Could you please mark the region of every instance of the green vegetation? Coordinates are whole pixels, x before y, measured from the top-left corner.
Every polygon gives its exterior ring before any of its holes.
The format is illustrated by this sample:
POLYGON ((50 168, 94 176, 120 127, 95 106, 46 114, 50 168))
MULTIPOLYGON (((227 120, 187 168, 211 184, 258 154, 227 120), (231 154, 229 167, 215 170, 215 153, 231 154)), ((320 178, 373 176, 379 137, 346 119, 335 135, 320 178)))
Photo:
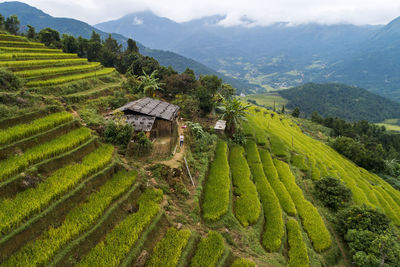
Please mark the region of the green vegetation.
POLYGON ((292 198, 301 219, 304 228, 308 234, 313 243, 314 250, 318 252, 323 251, 327 249, 331 246, 331 238, 329 232, 326 227, 322 218, 315 207, 308 201, 304 198, 303 193, 296 183, 295 178, 292 173, 288 165, 280 160, 275 159, 274 162, 280 178, 285 185, 292 198))
POLYGON ((84 65, 72 66, 64 67, 60 67, 54 68, 56 67, 48 68, 43 68, 36 70, 27 70, 15 72, 18 76, 25 78, 33 78, 31 77, 50 75, 65 74, 73 72, 84 72, 89 70, 93 70, 98 68, 102 65, 98 62, 94 62, 84 65))
POLYGON ((400 104, 383 97, 374 94, 364 89, 356 87, 333 83, 321 84, 308 83, 303 85, 286 90, 278 91, 281 96, 289 101, 286 107, 292 109, 299 107, 302 112, 309 116, 315 111, 325 117, 337 117, 352 121, 363 120, 367 120, 371 122, 379 122, 389 118, 400 118, 400 104))
POLYGON ((0 60, 5 60, 3 61, 10 60, 21 60, 38 59, 36 60, 43 59, 62 59, 71 58, 75 58, 78 56, 75 54, 59 53, 0 53, 0 60))
POLYGON ((114 68, 106 68, 96 71, 86 72, 88 73, 70 75, 52 79, 46 80, 31 81, 26 84, 28 87, 32 87, 49 86, 65 83, 74 81, 89 78, 98 77, 110 74, 116 71, 115 70, 114 68))
POLYGON ((223 215, 227 213, 229 205, 230 180, 229 171, 229 166, 227 156, 227 144, 220 140, 217 144, 214 161, 211 164, 209 175, 208 179, 207 179, 204 191, 204 199, 202 207, 203 209, 203 217, 207 220, 214 221, 219 219, 223 215))
POLYGON ((144 229, 147 227, 160 210, 160 203, 162 199, 162 191, 154 189, 147 189, 140 197, 138 202, 139 206, 139 210, 135 213, 128 216, 121 222, 110 232, 106 235, 105 240, 97 244, 82 260, 77 266, 118 266, 119 264, 128 253, 133 245, 136 243, 144 229))
POLYGON ((85 141, 91 137, 91 131, 87 128, 79 128, 59 137, 47 142, 26 150, 22 155, 15 155, 8 158, 6 160, 0 161, 0 181, 18 173, 30 165, 39 161, 53 157, 69 150, 81 144, 85 141))
POLYGON ((168 267, 177 266, 180 257, 183 249, 184 249, 188 241, 191 234, 190 230, 181 230, 179 231, 174 228, 170 228, 164 237, 161 241, 157 243, 153 250, 153 252, 149 260, 146 264, 146 266, 158 267, 159 266, 164 266, 168 267))
POLYGON ((110 204, 130 187, 136 181, 136 173, 121 171, 116 174, 101 187, 98 192, 95 192, 88 196, 87 200, 70 211, 67 215, 62 225, 56 228, 50 228, 38 238, 27 244, 4 263, 4 266, 29 265, 40 265, 48 263, 49 261, 60 248, 79 234, 90 227, 101 215, 110 204))
POLYGON ((398 233, 391 225, 388 217, 384 214, 372 208, 364 206, 353 206, 339 212, 337 228, 340 233, 348 243, 351 252, 353 256, 352 259, 357 266, 378 266, 383 263, 388 266, 398 266, 400 263, 400 245, 398 233))
POLYGON ((286 225, 288 234, 289 254, 289 267, 309 267, 309 261, 306 244, 304 243, 299 224, 298 224, 296 220, 292 218, 289 218, 286 225))
POLYGON ((266 93, 262 94, 255 94, 249 95, 245 97, 241 97, 241 100, 245 100, 250 103, 255 105, 262 106, 267 108, 272 109, 275 107, 276 109, 282 106, 282 105, 286 105, 288 101, 280 96, 278 93, 266 93))
POLYGON ((41 118, 35 120, 30 123, 22 124, 17 125, 4 130, 0 130, 0 144, 5 144, 13 142, 29 136, 43 131, 49 129, 66 122, 72 120, 72 114, 65 112, 61 112, 57 113, 54 113, 48 116, 41 118))
POLYGON ((33 67, 55 67, 64 66, 75 65, 85 63, 87 63, 87 59, 83 58, 74 58, 70 59, 59 59, 39 60, 35 60, 13 61, 0 61, 0 67, 5 67, 13 69, 15 69, 33 67))
POLYGON ((18 47, 35 48, 45 47, 45 45, 41 43, 32 42, 28 42, 12 41, 8 41, 0 40, 0 46, 3 47, 18 47))
POLYGON ((321 202, 327 207, 335 211, 347 205, 351 202, 352 197, 351 190, 347 188, 344 184, 341 183, 339 179, 334 178, 328 176, 314 183, 314 193, 321 202))
POLYGON ((235 260, 231 266, 232 267, 254 267, 256 266, 254 262, 250 260, 242 258, 239 258, 235 260))
POLYGON ((4 51, 4 53, 36 53, 34 52, 41 53, 62 53, 62 50, 60 49, 55 49, 37 48, 33 48, 15 47, 0 47, 0 53, 4 51))
POLYGON ((230 155, 229 159, 230 167, 232 175, 232 179, 234 187, 234 193, 237 197, 235 199, 234 211, 236 217, 244 227, 256 223, 260 215, 260 202, 258 198, 257 191, 256 187, 251 180, 251 175, 249 167, 247 163, 246 159, 243 155, 244 151, 243 147, 235 146, 230 149, 230 155))
POLYGON ((39 210, 47 205, 52 200, 74 186, 85 177, 98 171, 111 161, 114 149, 111 145, 104 145, 99 148, 82 159, 82 163, 78 164, 71 164, 56 171, 49 177, 35 188, 31 188, 17 194, 14 198, 4 199, 0 200, 0 233, 4 234, 34 212, 39 210))
POLYGON ((280 180, 274 164, 271 156, 269 152, 263 149, 259 149, 260 158, 262 162, 265 175, 279 200, 280 204, 283 209, 288 215, 295 216, 296 214, 296 209, 292 199, 286 188, 280 180))
POLYGON ((309 170, 309 168, 305 162, 305 157, 303 155, 299 154, 296 154, 291 156, 291 161, 292 165, 296 167, 300 170, 305 172, 309 170))
POLYGON ((210 231, 206 238, 202 238, 197 247, 195 254, 192 259, 190 266, 193 267, 200 267, 204 266, 215 267, 223 254, 225 249, 223 237, 219 233, 214 231, 210 231))
POLYGON ((263 168, 257 147, 254 141, 249 140, 246 145, 246 151, 247 159, 261 202, 263 206, 265 219, 264 230, 262 236, 262 243, 265 249, 270 252, 277 251, 281 246, 284 229, 283 216, 279 201, 274 191, 265 176, 263 168))

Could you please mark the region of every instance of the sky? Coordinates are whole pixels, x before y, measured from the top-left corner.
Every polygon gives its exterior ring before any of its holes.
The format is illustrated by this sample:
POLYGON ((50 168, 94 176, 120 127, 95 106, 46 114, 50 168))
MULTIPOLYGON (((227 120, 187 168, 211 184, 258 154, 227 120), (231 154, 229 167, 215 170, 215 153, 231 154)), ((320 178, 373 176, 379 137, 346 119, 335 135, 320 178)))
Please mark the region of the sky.
POLYGON ((394 0, 111 0, 23 0, 21 1, 36 7, 55 17, 68 17, 78 19, 93 24, 119 18, 130 13, 149 10, 158 15, 175 21, 180 22, 211 15, 227 15, 221 24, 225 26, 244 24, 251 22, 256 25, 266 25, 276 22, 289 22, 295 24, 314 22, 325 24, 350 23, 358 25, 369 24, 386 24, 400 15, 400 0, 394 0))

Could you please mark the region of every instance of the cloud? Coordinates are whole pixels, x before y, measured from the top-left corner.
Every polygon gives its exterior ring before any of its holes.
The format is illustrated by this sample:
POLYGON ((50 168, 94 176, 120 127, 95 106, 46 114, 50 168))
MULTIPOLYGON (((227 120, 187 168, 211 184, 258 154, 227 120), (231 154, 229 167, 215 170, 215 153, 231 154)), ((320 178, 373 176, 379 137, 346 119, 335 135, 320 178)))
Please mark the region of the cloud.
POLYGON ((400 15, 400 0, 394 0, 307 0, 246 0, 201 0, 115 0, 111 1, 103 0, 71 0, 67 1, 55 0, 22 0, 24 2, 43 10, 53 16, 62 17, 70 17, 82 20, 91 24, 118 18, 130 13, 139 11, 150 10, 156 14, 180 22, 211 15, 227 15, 221 25, 228 26, 241 24, 248 25, 267 25, 275 22, 282 21, 298 24, 310 22, 316 22, 325 24, 342 23, 351 23, 359 25, 366 24, 381 24, 386 23, 400 15))

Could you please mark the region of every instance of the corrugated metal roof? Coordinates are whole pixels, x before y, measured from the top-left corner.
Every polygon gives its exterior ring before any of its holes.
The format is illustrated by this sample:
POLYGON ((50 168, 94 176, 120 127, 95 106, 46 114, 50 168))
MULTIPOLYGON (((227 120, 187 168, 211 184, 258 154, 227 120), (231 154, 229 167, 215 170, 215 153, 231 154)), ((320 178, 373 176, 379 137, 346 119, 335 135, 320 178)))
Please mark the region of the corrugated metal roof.
POLYGON ((126 122, 132 125, 133 126, 135 131, 143 131, 147 132, 151 131, 156 118, 155 117, 140 115, 126 115, 127 118, 126 122))
POLYGON ((147 97, 131 102, 130 102, 123 106, 117 110, 123 111, 130 110, 130 111, 140 113, 144 115, 155 116, 153 117, 161 118, 167 120, 173 120, 176 116, 179 109, 179 106, 158 100, 147 97))

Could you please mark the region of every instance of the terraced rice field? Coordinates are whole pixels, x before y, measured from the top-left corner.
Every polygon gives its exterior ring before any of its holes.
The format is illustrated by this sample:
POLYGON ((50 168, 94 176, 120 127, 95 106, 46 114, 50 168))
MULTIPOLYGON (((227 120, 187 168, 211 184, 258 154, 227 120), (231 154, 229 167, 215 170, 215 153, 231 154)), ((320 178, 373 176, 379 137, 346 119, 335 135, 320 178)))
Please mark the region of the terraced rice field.
MULTIPOLYGON (((157 236, 148 233, 161 231, 162 238, 155 242, 146 261, 146 266, 177 266, 183 262, 196 266, 204 266, 204 261, 209 266, 216 266, 226 261, 222 256, 226 248, 224 239, 219 233, 211 232, 200 240, 189 229, 164 228, 158 229, 158 225, 165 217, 162 201, 164 193, 159 189, 139 187, 138 175, 137 171, 129 171, 119 164, 113 146, 100 143, 95 135, 88 128, 82 127, 74 117, 59 108, 52 112, 38 112, 3 121, 4 125, 0 130, 0 266, 42 266, 46 265, 59 266, 108 266, 131 265, 140 260, 139 252, 143 250, 143 245, 157 236), (137 207, 133 213, 126 210, 127 204, 137 207)), ((221 155, 226 156, 226 146, 222 143, 221 155)), ((247 263, 246 259, 241 259, 240 263, 247 263)))
POLYGON ((28 41, 26 38, 18 36, 4 34, 0 34, 0 67, 9 68, 22 78, 26 80, 25 86, 32 88, 37 88, 61 85, 79 81, 86 79, 103 77, 115 74, 115 68, 103 68, 100 63, 94 62, 90 63, 85 59, 78 58, 76 54, 63 53, 60 49, 51 49, 46 47, 42 44, 28 41))

